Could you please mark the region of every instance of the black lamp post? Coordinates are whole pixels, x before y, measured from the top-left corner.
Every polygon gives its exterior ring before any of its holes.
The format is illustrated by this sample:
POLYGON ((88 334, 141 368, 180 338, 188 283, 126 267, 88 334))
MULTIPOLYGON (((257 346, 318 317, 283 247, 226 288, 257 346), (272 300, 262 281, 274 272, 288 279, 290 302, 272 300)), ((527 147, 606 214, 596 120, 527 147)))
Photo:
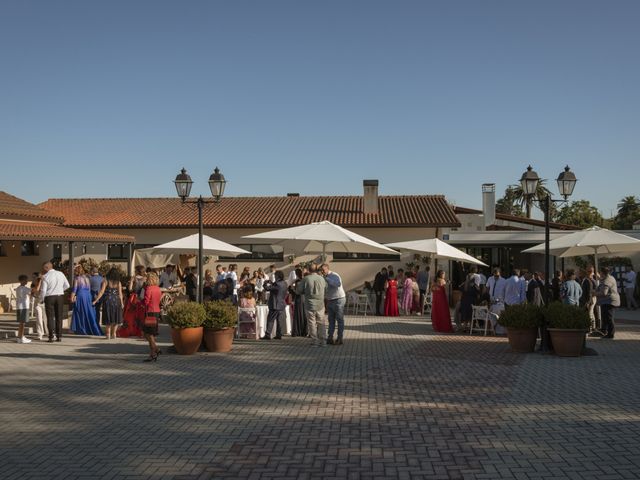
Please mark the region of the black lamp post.
MULTIPOLYGON (((563 203, 567 201, 568 197, 572 195, 577 180, 573 172, 572 173, 567 165, 564 170, 559 175, 557 179, 558 188, 562 199, 554 199, 548 194, 543 198, 537 198, 538 203, 544 214, 545 228, 545 282, 543 294, 546 306, 550 303, 549 280, 550 282, 550 270, 549 266, 550 260, 550 211, 551 203, 563 203)), ((526 195, 536 198, 535 196, 540 178, 530 165, 522 175, 520 181, 523 192, 526 195)), ((544 323, 541 329, 541 351, 550 351, 550 341, 546 326, 544 323)))
POLYGON ((198 260, 198 302, 203 303, 203 289, 204 285, 203 270, 203 208, 205 204, 214 203, 219 203, 221 197, 223 196, 226 183, 224 176, 219 170, 216 166, 208 181, 213 200, 209 201, 200 196, 194 200, 188 200, 193 183, 192 179, 183 168, 174 181, 177 193, 183 203, 197 204, 198 211, 199 235, 198 260))

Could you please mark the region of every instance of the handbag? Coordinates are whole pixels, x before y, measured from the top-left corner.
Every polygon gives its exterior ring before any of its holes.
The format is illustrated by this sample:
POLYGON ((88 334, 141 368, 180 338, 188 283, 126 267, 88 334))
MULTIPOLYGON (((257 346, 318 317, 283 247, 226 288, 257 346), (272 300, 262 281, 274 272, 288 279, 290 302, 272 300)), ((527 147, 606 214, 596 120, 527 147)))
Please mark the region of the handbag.
POLYGON ((157 326, 158 322, 158 318, 156 313, 151 312, 147 312, 144 317, 143 324, 146 327, 153 327, 157 326))

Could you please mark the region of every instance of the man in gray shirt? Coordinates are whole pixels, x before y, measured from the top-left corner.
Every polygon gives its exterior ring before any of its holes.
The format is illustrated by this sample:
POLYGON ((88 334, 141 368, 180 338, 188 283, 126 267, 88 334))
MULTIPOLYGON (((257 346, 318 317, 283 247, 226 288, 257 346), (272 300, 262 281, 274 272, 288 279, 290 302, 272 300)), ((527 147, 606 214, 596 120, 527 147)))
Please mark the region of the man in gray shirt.
POLYGON ((344 321, 344 310, 346 302, 346 295, 342 285, 341 277, 335 272, 331 271, 328 264, 322 264, 322 273, 327 283, 327 289, 326 294, 328 315, 329 319, 329 327, 327 344, 334 345, 343 345, 344 321), (338 330, 337 338, 334 342, 333 336, 337 322, 338 330))
POLYGON ((324 301, 327 285, 327 283, 323 277, 318 274, 318 268, 316 264, 311 264, 310 269, 310 273, 300 281, 296 283, 296 293, 299 295, 304 295, 305 306, 308 331, 314 347, 326 347, 326 343, 327 327, 324 318, 325 308, 324 301))

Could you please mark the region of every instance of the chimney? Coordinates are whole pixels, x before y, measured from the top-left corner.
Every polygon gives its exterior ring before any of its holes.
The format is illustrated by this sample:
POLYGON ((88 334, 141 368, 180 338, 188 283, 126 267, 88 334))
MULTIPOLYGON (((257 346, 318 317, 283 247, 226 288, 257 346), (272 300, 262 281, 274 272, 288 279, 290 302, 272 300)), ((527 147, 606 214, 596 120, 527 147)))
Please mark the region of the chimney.
POLYGON ((300 197, 300 194, 296 192, 291 192, 286 194, 287 197, 300 197))
POLYGON ((485 228, 489 226, 494 224, 496 219, 496 209, 495 188, 495 184, 491 183, 482 184, 482 196, 484 223, 485 228))
POLYGON ((364 194, 364 214, 366 215, 379 213, 378 202, 378 180, 363 180, 364 194))

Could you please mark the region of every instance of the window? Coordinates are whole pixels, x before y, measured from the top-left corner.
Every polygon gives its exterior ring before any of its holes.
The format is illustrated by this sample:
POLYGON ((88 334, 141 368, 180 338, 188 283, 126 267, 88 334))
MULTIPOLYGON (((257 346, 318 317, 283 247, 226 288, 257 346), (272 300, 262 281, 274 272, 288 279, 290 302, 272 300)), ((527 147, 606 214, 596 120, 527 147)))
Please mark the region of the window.
POLYGON ((128 260, 128 245, 124 244, 108 244, 108 260, 128 260))
POLYGON ((3 243, 1 241, 0 244, 0 257, 4 257, 8 255, 7 254, 3 243))
POLYGON ((355 253, 337 252, 333 252, 333 261, 372 261, 370 262, 378 261, 389 261, 396 262, 400 260, 400 255, 392 254, 363 253, 355 253))
POLYGON ((53 245, 53 251, 52 260, 55 262, 60 262, 62 258, 62 244, 58 243, 54 244, 53 245))
POLYGON ((21 256, 37 256, 39 255, 38 248, 35 242, 33 241, 25 241, 27 242, 22 242, 21 249, 21 256))
POLYGON ((283 252, 283 248, 279 246, 266 245, 262 244, 241 244, 236 246, 253 253, 248 254, 242 254, 235 257, 228 257, 220 256, 218 260, 247 260, 270 261, 284 261, 283 252))

